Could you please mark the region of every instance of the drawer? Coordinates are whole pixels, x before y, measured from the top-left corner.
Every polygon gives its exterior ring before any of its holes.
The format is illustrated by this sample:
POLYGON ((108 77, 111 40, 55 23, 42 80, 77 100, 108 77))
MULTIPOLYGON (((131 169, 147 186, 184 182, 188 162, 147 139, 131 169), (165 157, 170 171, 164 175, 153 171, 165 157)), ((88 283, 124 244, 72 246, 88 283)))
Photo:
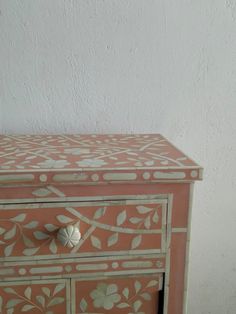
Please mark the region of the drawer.
POLYGON ((154 276, 144 276, 117 278, 115 277, 111 279, 101 278, 94 280, 72 280, 72 313, 80 314, 87 313, 103 313, 122 314, 133 313, 146 314, 144 313, 153 314, 157 314, 159 307, 159 292, 162 288, 163 283, 162 274, 154 276))
POLYGON ((38 281, 24 281, 13 283, 0 283, 0 313, 4 314, 23 313, 30 313, 35 314, 39 313, 52 314, 70 313, 70 284, 69 286, 70 281, 62 280, 42 280, 38 281))
POLYGON ((87 256, 98 256, 130 254, 165 253, 166 233, 166 215, 167 201, 162 199, 152 199, 150 200, 132 200, 80 202, 52 203, 30 204, 1 205, 0 232, 0 252, 1 260, 36 259, 87 256), (68 228, 67 233, 69 240, 73 237, 73 230, 70 226, 78 228, 81 235, 80 241, 73 247, 63 246, 58 239, 58 233, 61 228, 68 228))

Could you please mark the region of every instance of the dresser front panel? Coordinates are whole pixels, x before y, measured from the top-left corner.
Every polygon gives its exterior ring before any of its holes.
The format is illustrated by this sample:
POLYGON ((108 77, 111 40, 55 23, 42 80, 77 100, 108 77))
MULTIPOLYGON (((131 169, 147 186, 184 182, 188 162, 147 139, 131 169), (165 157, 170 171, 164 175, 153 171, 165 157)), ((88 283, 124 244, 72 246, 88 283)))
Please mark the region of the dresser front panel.
POLYGON ((166 214, 167 200, 162 200, 154 199, 152 200, 126 200, 99 202, 56 203, 1 205, 0 232, 0 255, 2 260, 14 260, 20 258, 30 259, 51 258, 57 258, 77 256, 97 256, 108 255, 133 254, 161 253, 165 252, 166 234, 166 214), (64 247, 57 239, 57 233, 60 228, 68 225, 76 225, 80 230, 82 237, 78 245, 73 248, 64 247))
POLYGON ((163 278, 162 274, 152 276, 140 276, 136 275, 135 277, 128 276, 124 277, 114 277, 110 279, 104 278, 95 278, 91 280, 72 280, 72 300, 74 301, 72 304, 72 313, 82 314, 84 313, 88 314, 101 313, 125 314, 129 313, 156 314, 158 313, 158 306, 159 292, 162 288, 163 284, 163 278))

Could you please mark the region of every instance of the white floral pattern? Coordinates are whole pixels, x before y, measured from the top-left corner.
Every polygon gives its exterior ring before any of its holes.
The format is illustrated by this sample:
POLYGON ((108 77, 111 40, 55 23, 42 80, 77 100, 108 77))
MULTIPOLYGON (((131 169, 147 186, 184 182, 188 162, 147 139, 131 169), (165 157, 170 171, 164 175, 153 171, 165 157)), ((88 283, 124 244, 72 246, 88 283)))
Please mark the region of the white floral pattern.
POLYGON ((119 294, 116 292, 118 292, 118 288, 116 284, 113 284, 99 283, 96 289, 92 291, 90 295, 93 300, 94 307, 97 308, 104 308, 105 310, 109 310, 113 308, 115 304, 119 302, 121 298, 119 294))
POLYGON ((37 164, 39 166, 42 168, 48 169, 55 168, 59 168, 57 169, 63 168, 71 163, 67 162, 69 161, 63 160, 57 160, 49 159, 47 160, 46 160, 37 164))
POLYGON ((76 313, 81 314, 103 314, 108 313, 121 314, 145 314, 157 313, 157 308, 154 309, 150 302, 151 300, 156 301, 157 291, 162 290, 162 273, 152 278, 143 276, 144 277, 136 275, 139 277, 135 279, 131 277, 111 279, 96 283, 96 281, 89 287, 84 289, 83 294, 79 293, 80 286, 78 284, 76 288, 78 292, 77 305, 77 309, 76 313))
POLYGON ((24 288, 24 293, 17 291, 19 287, 21 290, 21 285, 16 285, 12 287, 8 286, 4 287, 0 287, 0 313, 5 313, 9 314, 26 312, 31 313, 32 311, 35 313, 55 314, 58 313, 58 304, 65 310, 65 306, 66 300, 65 296, 66 292, 65 290, 66 288, 65 282, 52 285, 48 285, 44 286, 39 281, 38 284, 32 284, 29 286, 24 286, 24 282, 21 283, 24 288), (34 290, 35 286, 37 288, 42 288, 36 294, 34 290), (55 306, 57 308, 56 313, 54 310, 55 306))
POLYGON ((65 148, 64 153, 74 155, 81 155, 90 153, 90 150, 85 148, 68 148, 70 149, 66 149, 65 148))
POLYGON ((79 167, 99 167, 103 166, 107 164, 104 160, 98 159, 86 159, 82 160, 78 162, 77 163, 79 167))
POLYGON ((95 167, 116 169, 118 167, 125 169, 145 167, 163 168, 170 167, 174 167, 177 169, 185 167, 199 167, 195 163, 168 142, 165 138, 158 134, 124 135, 120 134, 112 135, 0 135, 0 145, 1 149, 0 156, 0 170, 4 171, 20 169, 24 170, 45 169, 60 169, 64 168, 68 169, 80 167, 89 168, 95 167))

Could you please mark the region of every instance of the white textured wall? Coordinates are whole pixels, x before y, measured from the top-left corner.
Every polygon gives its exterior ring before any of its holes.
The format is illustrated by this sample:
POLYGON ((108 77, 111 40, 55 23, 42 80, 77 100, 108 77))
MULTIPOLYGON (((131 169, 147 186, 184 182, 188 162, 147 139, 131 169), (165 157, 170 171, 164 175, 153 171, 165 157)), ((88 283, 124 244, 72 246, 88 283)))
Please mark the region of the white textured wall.
POLYGON ((196 184, 193 218, 190 267, 189 314, 235 314, 236 304, 236 201, 236 33, 236 0, 63 0, 0 0, 0 131, 4 133, 87 132, 162 132, 205 167, 205 180, 196 184))

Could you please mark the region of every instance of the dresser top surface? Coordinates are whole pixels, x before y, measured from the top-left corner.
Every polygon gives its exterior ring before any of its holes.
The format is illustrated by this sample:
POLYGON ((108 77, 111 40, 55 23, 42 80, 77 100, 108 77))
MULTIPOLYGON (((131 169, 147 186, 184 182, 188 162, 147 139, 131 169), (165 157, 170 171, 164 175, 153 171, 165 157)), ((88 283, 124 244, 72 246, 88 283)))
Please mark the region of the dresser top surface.
POLYGON ((81 170, 118 170, 151 169, 181 169, 200 168, 195 162, 185 155, 160 134, 143 134, 133 135, 110 134, 106 135, 0 135, 0 172, 50 171, 81 170))

